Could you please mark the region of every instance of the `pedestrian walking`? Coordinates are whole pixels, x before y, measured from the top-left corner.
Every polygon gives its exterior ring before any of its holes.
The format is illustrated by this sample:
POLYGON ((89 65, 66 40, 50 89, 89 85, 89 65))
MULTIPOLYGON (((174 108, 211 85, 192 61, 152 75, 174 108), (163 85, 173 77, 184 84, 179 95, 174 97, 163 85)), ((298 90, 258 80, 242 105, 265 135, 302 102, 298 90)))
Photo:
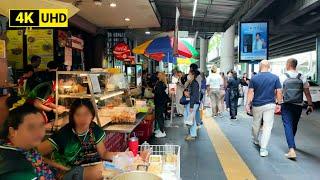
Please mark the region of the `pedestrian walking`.
POLYGON ((189 83, 187 97, 190 98, 189 108, 189 114, 186 122, 184 122, 188 125, 189 131, 189 133, 184 140, 189 141, 195 140, 197 136, 197 124, 200 122, 197 122, 196 114, 199 113, 200 99, 200 93, 201 77, 199 78, 200 73, 198 70, 198 66, 195 64, 191 64, 189 73, 188 78, 189 83))
POLYGON ((295 141, 295 137, 297 130, 300 117, 302 112, 303 102, 303 92, 306 97, 308 102, 307 113, 308 114, 313 111, 313 107, 312 100, 309 89, 309 84, 306 78, 302 74, 297 71, 297 66, 298 62, 295 58, 291 58, 287 60, 286 67, 287 72, 280 76, 280 81, 283 86, 283 102, 281 106, 281 112, 285 133, 286 138, 289 150, 285 156, 290 159, 296 159, 297 156, 295 150, 296 146, 295 141))
POLYGON ((225 92, 225 99, 226 109, 229 113, 230 109, 229 94, 229 89, 227 85, 228 85, 228 81, 232 76, 232 72, 230 71, 227 72, 226 83, 227 81, 226 86, 227 86, 225 92))
POLYGON ((250 108, 252 104, 252 108, 253 120, 252 127, 253 143, 256 145, 260 145, 260 156, 264 157, 269 155, 267 148, 273 126, 274 119, 274 115, 275 111, 279 111, 280 107, 276 102, 282 102, 281 86, 280 82, 279 77, 269 72, 270 66, 269 62, 266 60, 260 61, 260 72, 251 79, 249 86, 247 102, 246 109, 247 112, 251 112, 250 108), (261 133, 261 139, 259 142, 259 134, 261 126, 261 121, 263 121, 263 129, 261 133))
POLYGON ((246 101, 247 101, 248 85, 249 87, 250 79, 248 77, 247 73, 244 73, 241 80, 241 84, 243 91, 243 103, 244 107, 247 103, 246 101))
POLYGON ((222 79, 223 83, 224 84, 220 85, 220 96, 221 112, 219 113, 223 113, 224 112, 226 108, 224 107, 226 107, 225 104, 225 98, 227 86, 227 78, 224 74, 224 72, 220 72, 220 75, 222 79))
POLYGON ((223 86, 223 81, 221 77, 218 73, 217 70, 217 68, 214 64, 211 68, 211 73, 208 78, 207 83, 207 89, 209 96, 211 100, 212 115, 213 117, 222 116, 221 111, 222 113, 222 109, 220 101, 220 96, 221 98, 220 92, 220 88, 222 84, 223 86))
POLYGON ((237 120, 236 116, 237 116, 238 101, 239 95, 239 90, 240 80, 237 76, 237 74, 236 72, 232 70, 230 74, 230 77, 228 81, 228 85, 227 86, 229 90, 228 91, 229 95, 228 98, 229 98, 230 114, 231 120, 237 120))

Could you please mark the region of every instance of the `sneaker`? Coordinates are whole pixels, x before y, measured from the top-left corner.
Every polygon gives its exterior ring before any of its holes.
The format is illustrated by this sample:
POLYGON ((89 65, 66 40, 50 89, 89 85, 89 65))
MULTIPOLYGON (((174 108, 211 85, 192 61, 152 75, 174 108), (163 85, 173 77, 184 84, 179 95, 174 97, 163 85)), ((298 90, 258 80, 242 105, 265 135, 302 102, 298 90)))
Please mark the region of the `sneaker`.
POLYGON ((155 130, 154 133, 157 134, 162 132, 158 129, 159 130, 155 130))
POLYGON ((192 126, 193 125, 193 121, 192 120, 191 121, 189 117, 184 123, 187 125, 192 126))
POLYGON ((161 132, 161 131, 155 135, 155 137, 160 138, 166 137, 166 133, 165 132, 161 132))
POLYGON ((284 155, 286 156, 286 157, 291 160, 296 160, 297 156, 295 152, 290 152, 284 155))
POLYGON ((222 118, 223 117, 222 113, 219 113, 219 117, 222 118))
POLYGON ((261 157, 265 157, 268 156, 268 151, 266 149, 262 148, 260 150, 260 155, 261 157))
POLYGON ((188 135, 185 137, 185 141, 194 141, 196 138, 192 136, 188 135))
POLYGON ((254 139, 253 144, 256 146, 260 146, 259 141, 255 140, 254 139))

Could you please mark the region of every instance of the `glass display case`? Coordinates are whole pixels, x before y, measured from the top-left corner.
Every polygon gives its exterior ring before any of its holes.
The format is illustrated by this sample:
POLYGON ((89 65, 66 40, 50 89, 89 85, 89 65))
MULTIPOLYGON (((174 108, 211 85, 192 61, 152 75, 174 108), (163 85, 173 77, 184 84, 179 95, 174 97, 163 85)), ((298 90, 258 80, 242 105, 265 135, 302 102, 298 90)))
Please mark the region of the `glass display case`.
POLYGON ((129 64, 125 66, 125 70, 130 87, 136 87, 141 85, 142 83, 142 65, 140 64, 130 64, 129 66, 129 64))
POLYGON ((127 81, 124 74, 113 74, 102 72, 66 71, 58 71, 56 77, 56 104, 59 105, 66 106, 67 112, 59 115, 56 114, 56 118, 52 125, 52 129, 58 129, 68 122, 68 110, 75 99, 90 99, 94 106, 97 115, 94 121, 99 125, 103 127, 110 123, 126 123, 134 122, 136 117, 136 112, 132 106, 132 101, 131 99, 127 81))

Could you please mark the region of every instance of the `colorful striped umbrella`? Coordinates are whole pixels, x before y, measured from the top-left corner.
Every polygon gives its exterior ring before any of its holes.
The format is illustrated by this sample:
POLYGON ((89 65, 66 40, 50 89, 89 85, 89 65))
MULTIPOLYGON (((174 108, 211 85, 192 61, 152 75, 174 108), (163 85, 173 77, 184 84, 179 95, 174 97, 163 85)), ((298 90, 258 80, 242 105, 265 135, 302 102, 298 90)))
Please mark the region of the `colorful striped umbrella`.
MULTIPOLYGON (((174 39, 167 36, 165 37, 161 37, 151 40, 145 42, 138 46, 133 49, 133 53, 138 54, 143 54, 153 59, 155 59, 151 57, 156 57, 155 61, 156 60, 159 61, 163 60, 167 60, 169 62, 173 62, 177 60, 173 57, 173 43, 174 39)), ((178 55, 181 56, 188 58, 195 57, 199 56, 199 53, 190 44, 185 41, 178 41, 178 55)))
POLYGON ((195 63, 199 60, 191 58, 190 58, 177 58, 177 64, 180 65, 178 64, 183 65, 189 65, 193 63, 195 63))

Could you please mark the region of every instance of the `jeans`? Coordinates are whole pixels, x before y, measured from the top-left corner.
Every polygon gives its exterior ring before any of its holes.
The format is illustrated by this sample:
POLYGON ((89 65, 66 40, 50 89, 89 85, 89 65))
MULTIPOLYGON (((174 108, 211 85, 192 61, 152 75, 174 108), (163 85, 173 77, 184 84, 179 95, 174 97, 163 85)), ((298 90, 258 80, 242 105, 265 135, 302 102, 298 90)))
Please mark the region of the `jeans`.
POLYGON ((297 128, 302 111, 302 106, 291 104, 282 104, 281 111, 282 115, 282 119, 284 127, 286 137, 288 146, 290 148, 296 148, 295 142, 295 138, 294 140, 297 130, 297 128))
POLYGON ((261 136, 260 147, 264 149, 266 149, 269 141, 270 139, 272 128, 273 128, 274 118, 275 104, 266 104, 266 105, 255 107, 257 106, 253 106, 252 110, 253 116, 252 133, 254 141, 258 142, 259 140, 259 133, 261 126, 261 122, 263 118, 263 128, 261 136))
POLYGON ((225 96, 226 108, 230 108, 229 95, 229 93, 230 89, 226 89, 225 92, 225 96))
POLYGON ((220 89, 210 89, 210 94, 211 104, 212 110, 212 114, 216 116, 220 111, 221 114, 222 110, 220 100, 221 95, 220 94, 220 89), (218 111, 217 113, 217 109, 218 107, 218 111))
POLYGON ((245 107, 247 103, 248 87, 249 86, 243 86, 243 95, 244 93, 243 99, 243 103, 245 107))
POLYGON ((84 171, 84 167, 80 166, 77 166, 75 167, 69 171, 64 175, 63 180, 82 180, 83 178, 84 171))
POLYGON ((237 96, 235 91, 230 90, 228 91, 229 97, 228 95, 229 100, 230 114, 231 118, 234 118, 232 119, 236 118, 237 114, 238 104, 238 96, 237 96))
POLYGON ((200 113, 200 108, 198 108, 196 112, 195 118, 196 120, 197 125, 199 125, 203 124, 202 121, 200 113))
POLYGON ((190 111, 190 104, 188 104, 184 106, 184 112, 183 116, 184 114, 183 118, 185 125, 188 117, 189 117, 190 111))
MULTIPOLYGON (((189 130, 189 135, 193 137, 197 137, 197 123, 196 118, 197 120, 196 115, 198 110, 199 112, 199 104, 195 104, 192 112, 190 112, 190 104, 188 104, 187 106, 186 104, 184 118, 184 119, 186 123, 187 119, 190 119, 191 118, 193 123, 192 124, 191 126, 188 126, 189 130)), ((200 117, 200 112, 199 115, 200 117)))

